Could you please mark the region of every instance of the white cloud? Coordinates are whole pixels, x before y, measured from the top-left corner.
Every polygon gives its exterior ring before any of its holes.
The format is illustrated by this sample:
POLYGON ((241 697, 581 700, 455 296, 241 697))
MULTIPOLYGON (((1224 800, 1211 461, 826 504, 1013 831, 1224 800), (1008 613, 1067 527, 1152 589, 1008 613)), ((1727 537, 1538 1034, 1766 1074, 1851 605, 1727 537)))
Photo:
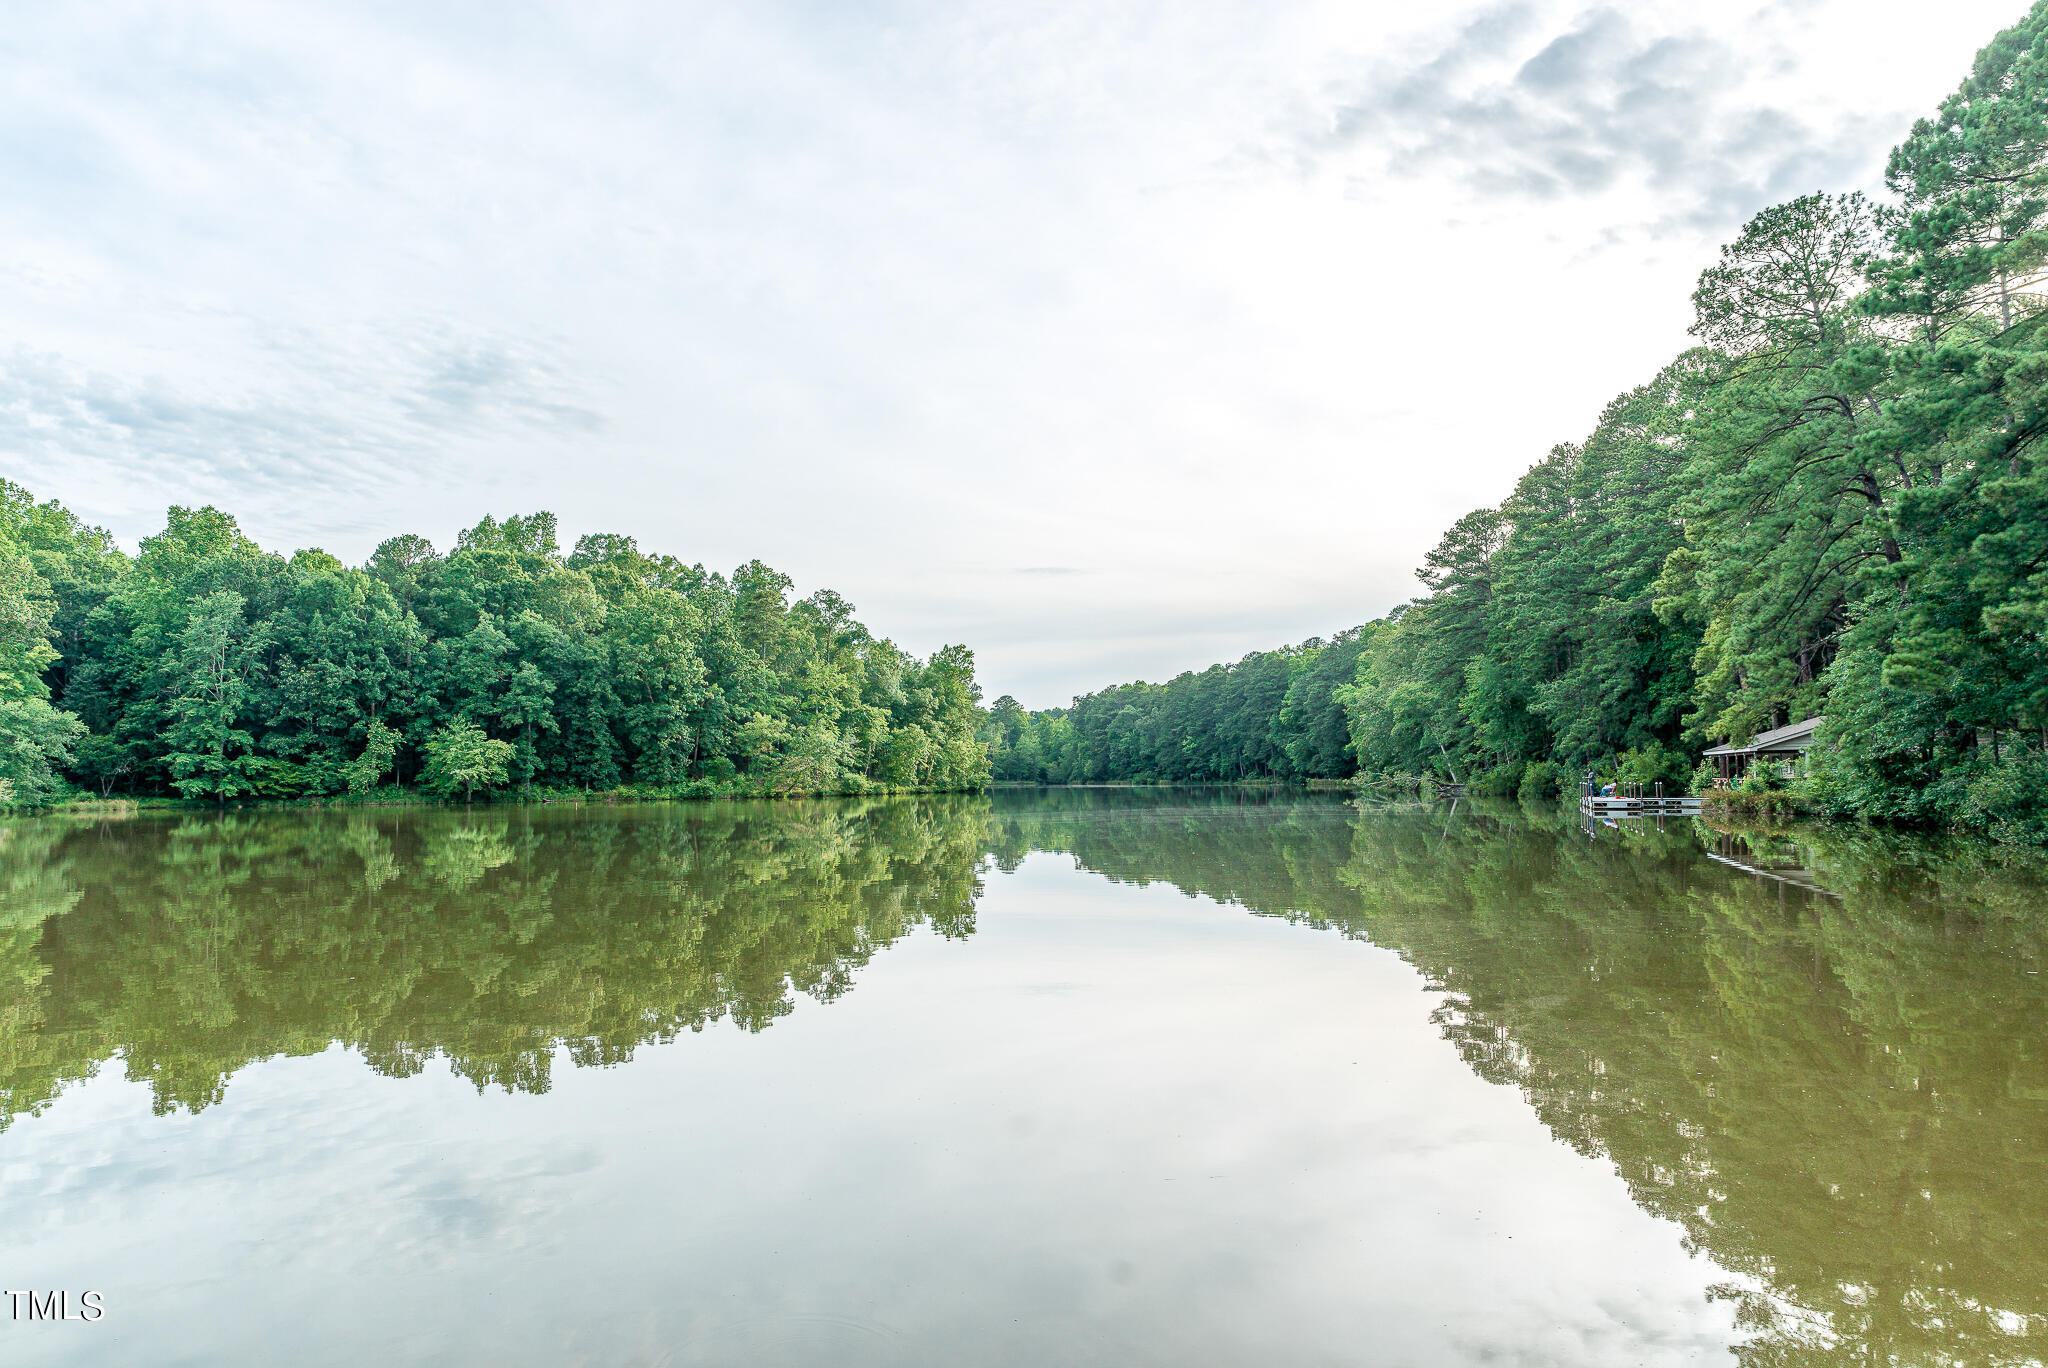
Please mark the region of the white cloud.
POLYGON ((1748 24, 1740 35, 1718 36, 1700 27, 1647 26, 1614 7, 1587 9, 1562 27, 1540 23, 1530 5, 1514 0, 1484 10, 1409 52, 1375 59, 1362 74, 1332 84, 1310 126, 1266 150, 1274 159, 1312 165, 1349 154, 1402 177, 1445 172, 1483 199, 1541 201, 1614 194, 1653 213, 1652 230, 1720 231, 1774 202, 1819 188, 1859 186, 1873 179, 1890 142, 1910 123, 1911 112, 1886 107, 1888 89, 1858 90, 1854 109, 1831 110, 1825 94, 1777 78, 1801 73, 1799 56, 1783 44, 1797 17, 1748 24))

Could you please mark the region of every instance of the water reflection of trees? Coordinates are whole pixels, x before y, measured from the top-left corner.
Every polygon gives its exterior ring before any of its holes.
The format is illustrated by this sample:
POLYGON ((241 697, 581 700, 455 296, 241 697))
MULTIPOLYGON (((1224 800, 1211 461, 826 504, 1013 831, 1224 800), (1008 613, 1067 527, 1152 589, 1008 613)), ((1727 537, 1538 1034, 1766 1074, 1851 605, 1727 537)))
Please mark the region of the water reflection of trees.
POLYGON ((1008 868, 1033 851, 1061 852, 1108 879, 1174 886, 1376 943, 1403 955, 1440 994, 1439 1025, 1477 1074, 1519 1088, 1560 1140, 1613 1163, 1637 1199, 1731 1273, 1727 1288, 1753 1332, 1747 1363, 2020 1364, 2048 1357, 2048 880, 2010 850, 1879 836, 1821 836, 1790 847, 1761 831, 1703 839, 1692 822, 1582 833, 1574 818, 1512 807, 1376 811, 1281 791, 1217 789, 1176 794, 1091 790, 969 798, 584 811, 411 812, 125 822, 84 829, 22 822, 0 844, 0 1124, 115 1057, 151 1085, 160 1109, 207 1106, 248 1061, 348 1043, 386 1074, 414 1074, 438 1054, 476 1083, 539 1091, 557 1055, 596 1065, 722 1018, 760 1030, 805 996, 835 998, 873 954, 919 924, 969 934, 985 856, 1008 868), (1716 862, 1711 855, 1812 879, 1826 895, 1716 862))
POLYGON ((2035 1364, 2048 1351, 2048 972, 2048 930, 2048 883, 2038 860, 1978 844, 1825 832, 1788 847, 1764 832, 1736 832, 1726 852, 1806 869, 1827 895, 1716 864, 1693 822, 1604 831, 1588 840, 1570 819, 1498 804, 1456 815, 1357 811, 1337 823, 1307 804, 1272 803, 1117 822, 1081 814, 1020 814, 997 826, 1008 846, 1069 850, 1081 865, 1120 880, 1162 879, 1266 913, 1332 926, 1400 953, 1443 995, 1437 1021, 1476 1073, 1520 1088, 1560 1140, 1613 1162, 1641 1206, 1682 1226, 1689 1244, 1735 1274, 1725 1287, 1754 1336, 1740 1354, 1746 1363, 2035 1364))
POLYGON ((829 1001, 876 951, 922 923, 951 936, 971 933, 982 845, 977 799, 935 798, 908 801, 733 805, 578 813, 547 809, 379 812, 129 821, 64 831, 51 822, 34 827, 36 849, 0 847, 0 883, 9 894, 0 928, 0 1125, 116 1056, 151 1086, 159 1112, 218 1101, 232 1073, 253 1060, 347 1044, 387 1075, 411 1076, 437 1054, 478 1084, 542 1092, 558 1046, 578 1065, 620 1062, 638 1046, 725 1018, 756 1031, 791 1010, 797 993, 829 1001))

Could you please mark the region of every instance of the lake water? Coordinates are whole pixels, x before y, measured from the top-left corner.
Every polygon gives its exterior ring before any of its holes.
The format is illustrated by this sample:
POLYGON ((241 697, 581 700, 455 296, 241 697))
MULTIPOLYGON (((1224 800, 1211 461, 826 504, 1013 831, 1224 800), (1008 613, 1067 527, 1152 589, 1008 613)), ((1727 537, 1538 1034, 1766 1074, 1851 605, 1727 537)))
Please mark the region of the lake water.
POLYGON ((1260 1364, 2023 1364, 2048 1360, 2048 891, 2039 861, 1978 847, 1839 833, 1796 843, 1718 834, 1690 821, 1627 830, 1513 805, 1376 811, 1330 797, 1251 790, 1056 790, 949 799, 28 819, 0 824, 0 1274, 6 1290, 98 1294, 97 1320, 30 1321, 28 1299, 0 1297, 0 1362, 31 1364, 1260 1364))

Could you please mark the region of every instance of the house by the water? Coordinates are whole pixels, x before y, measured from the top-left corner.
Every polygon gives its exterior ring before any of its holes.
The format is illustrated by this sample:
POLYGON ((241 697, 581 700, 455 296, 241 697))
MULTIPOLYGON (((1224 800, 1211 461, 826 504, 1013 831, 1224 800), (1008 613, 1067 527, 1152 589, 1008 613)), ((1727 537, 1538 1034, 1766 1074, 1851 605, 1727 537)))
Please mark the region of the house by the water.
POLYGON ((1782 776, 1789 778, 1803 773, 1805 769, 1805 753, 1811 746, 1821 718, 1815 717, 1758 734, 1745 746, 1718 745, 1707 750, 1704 757, 1714 761, 1722 785, 1732 784, 1746 776, 1753 765, 1773 765, 1782 776))

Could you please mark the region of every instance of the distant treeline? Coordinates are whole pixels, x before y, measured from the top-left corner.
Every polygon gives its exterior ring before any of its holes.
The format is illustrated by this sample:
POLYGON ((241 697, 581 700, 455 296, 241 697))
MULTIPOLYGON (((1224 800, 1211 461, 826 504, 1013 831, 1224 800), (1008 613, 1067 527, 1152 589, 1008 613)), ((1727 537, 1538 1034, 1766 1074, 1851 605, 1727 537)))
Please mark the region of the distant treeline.
POLYGON ((1317 639, 1178 676, 1166 684, 1130 683, 1077 698, 1071 707, 1030 714, 1008 695, 993 703, 986 731, 996 780, 1041 783, 1122 781, 1173 782, 1344 777, 1353 771, 1345 710, 1338 694, 1355 677, 1367 628, 1345 631, 1327 643, 1317 639))
POLYGON ((1281 675, 1314 649, 1260 656, 1160 686, 1126 685, 1001 728, 996 773, 1071 778, 1230 778, 1343 770, 1449 776, 1499 790, 1555 788, 1561 776, 1592 764, 1629 778, 1685 781, 1704 747, 1819 714, 1826 717, 1801 799, 1819 811, 1974 828, 2030 840, 2048 830, 2048 417, 2048 0, 1981 51, 1966 82, 1890 154, 1884 205, 1855 194, 1805 196, 1760 212, 1701 277, 1694 298, 1696 347, 1611 404, 1585 440, 1553 448, 1498 507, 1471 512, 1448 532, 1419 573, 1430 592, 1346 643, 1359 656, 1354 679, 1328 692, 1347 712, 1349 759, 1330 761, 1320 743, 1294 750, 1311 686, 1281 675))
POLYGON ((972 654, 954 645, 921 662, 855 622, 852 605, 827 590, 792 603, 790 579, 755 561, 725 577, 599 533, 561 553, 552 514, 478 522, 444 555, 418 535, 390 538, 359 568, 314 549, 287 557, 263 551, 219 510, 172 508, 166 528, 130 556, 61 507, 0 481, 0 805, 45 802, 78 785, 98 794, 178 795, 207 800, 369 795, 396 786, 464 797, 499 789, 639 790, 664 795, 975 788, 988 780, 972 654))

